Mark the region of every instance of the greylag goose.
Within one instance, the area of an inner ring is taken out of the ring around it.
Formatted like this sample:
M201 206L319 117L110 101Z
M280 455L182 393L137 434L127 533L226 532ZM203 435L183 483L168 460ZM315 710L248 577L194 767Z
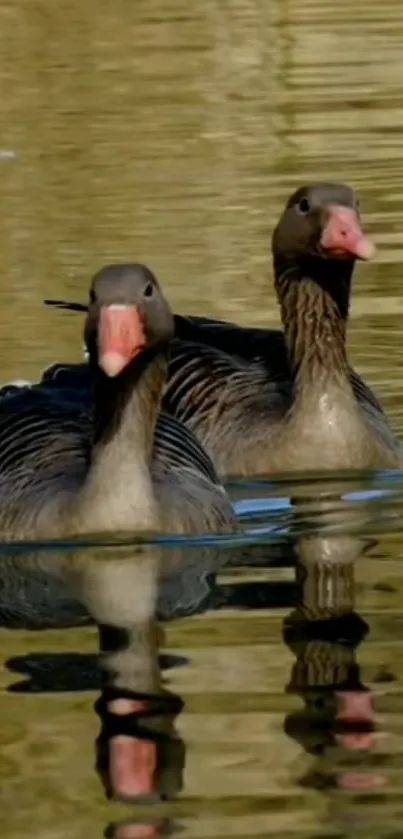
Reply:
M85 331L93 393L93 409L89 411L67 391L63 395L50 393L40 386L22 390L0 402L0 537L9 540L62 537L66 535L123 531L164 531L181 533L232 529L234 520L231 506L208 458L190 432L172 417L159 412L167 373L169 345L173 332L173 316L152 273L141 264L108 266L97 273L92 282Z
M318 184L298 190L291 196L273 233L272 244L276 294L279 301L284 331L285 359L265 352L262 341L261 352L268 364L241 358L243 329L238 330L239 346L238 356L233 333L232 355L210 346L175 339L169 378L163 403L193 430L208 452L220 473L242 474L349 468L394 467L401 462L400 445L393 435L381 407L371 392L349 367L346 349L346 331L352 275L356 259L371 259L375 248L362 231L355 196L350 187L334 184Z
M245 475L323 469L393 467L401 464L401 449L373 392L349 366L346 349L346 332L352 276L356 259L368 260L374 255L374 246L362 230L355 193L346 185L319 183L298 189L289 199L273 234L272 247L276 292L280 306L284 331L247 328L206 318L175 316L175 338L172 342L169 375L165 389L163 405L191 429L205 448L220 475L240 474ZM44 375L56 385L83 386L88 377L85 365L69 366L54 365ZM83 309L83 305L58 302L63 308Z

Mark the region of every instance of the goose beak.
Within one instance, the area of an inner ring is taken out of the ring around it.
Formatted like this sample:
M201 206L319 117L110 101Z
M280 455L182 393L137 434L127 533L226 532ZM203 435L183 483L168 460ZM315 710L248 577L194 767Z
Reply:
M132 305L114 304L116 305L101 306L99 315L98 332L98 363L107 376L116 377L130 362L134 357L144 349L146 342L142 316L138 307Z
M356 211L352 208L340 205L330 205L327 209L327 217L320 240L320 249L329 256L369 260L375 256L375 246L371 239L364 234Z

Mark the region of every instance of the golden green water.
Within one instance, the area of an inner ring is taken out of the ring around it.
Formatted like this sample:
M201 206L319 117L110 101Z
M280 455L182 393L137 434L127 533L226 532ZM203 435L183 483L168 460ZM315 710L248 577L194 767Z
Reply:
M0 380L36 376L49 362L80 357L81 317L44 310L43 297L85 298L89 274L111 259L137 259L153 266L177 311L217 314L243 323L278 324L278 315L271 284L269 235L286 196L298 183L318 179L339 179L352 184L360 194L363 218L379 249L375 263L357 268L349 336L351 356L357 369L374 385L398 431L403 432L402 344L403 92L403 6L399 0L326 3L321 0L211 0L190 4L180 0L116 0L113 4L59 0L1 0L0 9L0 173L2 208L0 223L1 280ZM177 723L187 751L182 791L175 802L155 807L155 816L175 819L186 837L276 835L285 839L354 836L396 838L402 835L402 605L403 601L402 540L400 533L382 536L374 555L357 562L355 607L370 626L369 636L357 651L362 681L372 688L379 727L372 745L362 751L362 766L375 765L384 782L374 790L352 791L333 781L319 789L305 780L310 771L334 777L343 761L334 744L315 756L284 731L284 718L301 706L301 698L286 690L295 656L282 640L282 623L290 608L267 609L227 607L168 625L167 648L187 657L187 665L169 670L169 685L187 704ZM0 700L0 824L5 837L22 839L32 832L41 839L96 839L110 822L132 818L135 810L107 801L94 768L94 740L100 726L92 708L95 691L55 691L48 683L35 693L10 694L5 687L21 679L3 666ZM32 653L95 652L97 636L91 628L32 633L0 630L0 660ZM244 584L270 581L270 571L257 570L237 575ZM378 681L385 668L395 681ZM325 660L338 652L326 647Z

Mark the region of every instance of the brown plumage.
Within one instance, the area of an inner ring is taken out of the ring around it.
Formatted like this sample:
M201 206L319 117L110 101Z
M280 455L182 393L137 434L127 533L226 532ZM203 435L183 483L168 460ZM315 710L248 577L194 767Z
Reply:
M346 351L346 332L352 276L355 260L371 258L374 248L361 229L355 194L349 187L337 184L316 184L297 190L290 198L274 232L272 244L276 292L280 306L284 331L247 328L205 318L175 315L175 337L171 344L171 355L163 405L172 415L181 419L196 435L221 475L237 474L249 475L275 472L349 468L392 467L402 463L401 449L373 392L349 366ZM44 374L56 386L77 386L89 377L84 365L60 367L56 365ZM58 304L68 308L84 309L82 304Z
M199 325L200 341L204 331L205 345L174 339L171 357L170 373L163 404L188 424L200 440L221 474L258 474L282 471L396 466L401 462L400 445L393 435L376 398L349 366L346 351L346 335L351 279L356 258L371 258L374 248L361 229L354 193L344 185L318 184L297 191L290 199L274 232L272 242L275 283L284 329L285 358L280 340L278 362L275 352L276 333L257 336L252 331L228 327L228 353L223 351L225 327L214 323L215 337L204 322Z
M66 395L55 399L42 388L25 390L0 402L0 532L3 539L28 539L88 533L133 531L196 532L232 529L234 520L231 506L209 460L188 430L177 421L159 413L168 364L169 343L173 333L173 317L154 277L143 265L108 266L99 272L92 282L85 334L90 356L90 368L93 387L93 411Z

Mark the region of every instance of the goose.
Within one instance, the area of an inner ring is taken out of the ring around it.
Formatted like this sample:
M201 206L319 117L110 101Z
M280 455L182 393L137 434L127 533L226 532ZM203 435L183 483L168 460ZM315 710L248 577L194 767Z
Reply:
M296 190L288 200L272 237L275 288L281 312L283 331L254 329L200 317L175 316L175 336L172 341L169 373L164 392L163 406L173 416L185 423L205 449L221 477L260 475L282 472L395 467L401 464L401 448L375 395L349 365L346 348L346 333L352 277L356 260L370 260L376 249L362 230L356 194L349 186L333 183L317 183ZM89 366L56 364L45 370L43 382L59 391L67 386L83 393L88 389ZM86 307L81 304L49 301L65 308L80 310Z
M346 333L352 276L356 259L367 260L373 257L376 248L362 230L355 194L348 186L337 184L317 184L298 189L290 198L273 233L272 248L276 295L280 305L283 328L282 342L276 333L267 332L267 347L264 334L254 335L235 327L227 332L229 344L226 348L177 339L163 404L194 431L221 474L256 474L331 469L394 467L401 463L401 448L376 397L349 366L346 347ZM219 336L220 327L213 325L212 329Z
M110 265L101 269L92 280L85 329L93 396L90 410L67 389L62 396L41 386L22 388L0 401L0 534L3 540L54 538L84 534L132 531L159 531L181 533L232 530L236 523L231 505L210 461L190 431L172 416L160 411L168 364L169 347L174 327L172 313L152 272L144 265L135 263L127 265Z

